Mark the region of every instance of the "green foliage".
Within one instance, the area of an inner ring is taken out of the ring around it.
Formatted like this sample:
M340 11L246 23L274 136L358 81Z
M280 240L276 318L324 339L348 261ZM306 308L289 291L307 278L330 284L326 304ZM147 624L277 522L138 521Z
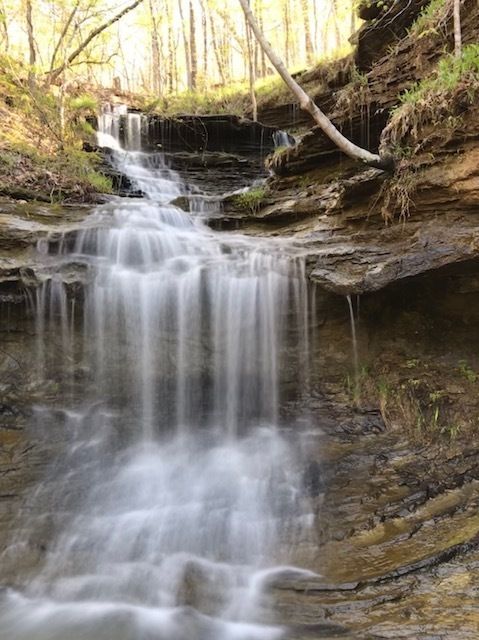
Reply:
M440 432L448 437L451 442L457 439L461 430L461 425L457 423L450 424L446 424L442 426Z
M54 165L58 172L63 174L73 180L77 180L102 193L112 193L112 184L110 178L101 173L96 170L96 166L100 160L99 156L93 153L89 153L73 148L69 148L58 154L54 161Z
M375 7L383 12L388 10L392 4L394 0L356 0L356 9L359 11L370 8L374 6Z
M458 370L464 378L468 380L469 382L474 383L479 379L479 374L471 368L469 364L465 360L461 360L458 364Z
M94 114L98 112L98 103L97 99L89 94L85 93L74 97L69 100L69 108L74 111L79 111L83 112L94 113Z
M344 379L345 390L351 401L355 406L359 405L364 395L367 393L370 382L370 374L369 367L362 363L358 368L358 370L353 372L348 372Z
M402 194L403 210L408 211L409 196L414 190L415 177L414 156L427 144L431 145L431 139L447 142L462 124L462 113L468 104L473 104L479 92L479 44L471 44L464 47L460 59L448 53L442 57L433 73L414 85L400 96L400 104L393 111L390 119L382 135L382 146L394 152L404 150L400 154L396 154L397 164L397 173L400 180L398 186Z
M256 187L239 194L233 195L233 201L235 205L242 209L250 211L254 213L258 211L267 194L265 187Z
M401 104L416 104L427 97L431 93L439 92L443 93L453 91L459 84L463 80L471 76L476 76L472 79L479 83L479 44L471 44L464 47L461 58L457 58L451 54L449 54L440 59L436 70L434 74L413 85L410 89L405 91L400 97ZM473 99L477 88L472 83L470 90L470 98Z
M356 65L352 65L350 72L350 81L352 85L359 86L368 86L368 79L367 75L363 72L359 71Z
M86 176L86 180L93 189L98 192L103 193L112 193L113 188L111 179L109 177L95 171L90 171Z
M228 87L209 91L207 93L199 91L185 91L181 93L161 98L146 102L144 110L150 113L157 112L164 116L173 116L182 114L197 115L222 114L223 113L242 115L247 111L249 103L249 95L244 85L240 84L236 84Z
M410 30L411 34L417 37L423 37L431 32L435 34L437 25L444 13L447 6L446 0L432 0L422 11L413 25Z
M2 151L4 152L0 152L0 167L8 168L12 168L15 166L16 160L14 155L6 151Z

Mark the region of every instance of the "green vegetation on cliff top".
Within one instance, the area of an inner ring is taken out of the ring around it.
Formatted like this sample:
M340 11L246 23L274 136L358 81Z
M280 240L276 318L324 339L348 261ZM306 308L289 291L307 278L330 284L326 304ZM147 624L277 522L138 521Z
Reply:
M29 83L25 76L25 70L21 65L3 55L0 59L0 194L29 198L37 194L39 199L46 201L92 201L97 193L111 191L111 181L96 169L100 160L98 155L82 151L83 141L91 138L94 132L85 117L94 114L98 107L95 98L78 90L67 92L53 86L48 92L40 85Z

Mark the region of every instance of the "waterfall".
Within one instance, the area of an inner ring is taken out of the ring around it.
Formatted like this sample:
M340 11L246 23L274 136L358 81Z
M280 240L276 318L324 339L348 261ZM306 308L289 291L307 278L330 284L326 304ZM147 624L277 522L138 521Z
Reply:
M0 599L0 624L4 638L15 640L267 640L283 636L288 631L275 624L265 587L295 558L292 549L309 535L313 516L301 484L300 439L281 412L289 393L299 398L302 384L308 379L308 309L303 260L288 241L212 232L202 218L182 211L169 203L187 188L159 155L141 152L141 116L124 114L127 150L120 146L119 114L109 111L100 118L99 142L111 147L115 163L147 197L143 199L114 199L96 208L74 240L40 246L54 265L54 272L32 298L38 338L38 367L49 390L55 380L57 403L37 407L32 422L37 433L54 434L64 448L42 482L27 496L18 536L0 557L0 566L21 565L22 554L33 545L43 549L39 562L22 573L19 588L5 591ZM78 265L86 269L81 297L62 274Z
M273 133L273 141L275 148L280 148L293 146L296 143L295 138L286 132L281 130L278 130Z

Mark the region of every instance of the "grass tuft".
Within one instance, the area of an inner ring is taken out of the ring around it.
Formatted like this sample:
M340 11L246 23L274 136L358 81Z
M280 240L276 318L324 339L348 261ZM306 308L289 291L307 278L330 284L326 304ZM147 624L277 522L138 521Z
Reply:
M410 29L409 33L417 38L420 38L433 33L438 33L438 30L442 23L444 23L450 12L450 4L445 0L432 0L421 12L415 22Z
M236 206L242 209L255 213L258 211L267 194L266 188L262 186L256 187L244 192L233 196L233 201Z

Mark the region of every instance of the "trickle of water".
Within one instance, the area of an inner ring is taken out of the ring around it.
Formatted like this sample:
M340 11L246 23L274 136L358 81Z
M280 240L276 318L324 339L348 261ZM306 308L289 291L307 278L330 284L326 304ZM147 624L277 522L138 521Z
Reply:
M358 348L356 326L356 320L355 318L351 295L347 294L347 299L349 311L351 332L352 346L353 365L354 369L355 387L357 392L359 380L359 365Z
M17 537L0 558L0 564L16 563L27 548L46 546L39 568L22 573L23 589L4 592L0 602L0 628L8 640L273 640L283 635L283 629L260 622L272 618L264 591L295 557L291 550L311 526L312 517L302 488L299 452L281 433L284 388L298 391L306 378L308 310L303 261L288 243L211 232L201 220L168 204L186 188L160 155L147 155L139 149L141 120L137 113L126 116L126 139L133 152L120 149L118 115L107 111L100 119L99 141L115 150L115 163L149 199L143 200L116 199L96 209L73 244L59 243L58 270L32 298L36 313L39 367L45 371L45 383L61 374L66 407L37 408L35 423L36 432L58 430L68 443L48 475L28 498ZM60 267L67 264L88 266L81 311L75 306ZM60 362L52 356L54 342L61 354Z
M284 147L289 147L295 145L295 139L291 135L286 132L281 130L278 130L273 133L273 141L275 148Z

